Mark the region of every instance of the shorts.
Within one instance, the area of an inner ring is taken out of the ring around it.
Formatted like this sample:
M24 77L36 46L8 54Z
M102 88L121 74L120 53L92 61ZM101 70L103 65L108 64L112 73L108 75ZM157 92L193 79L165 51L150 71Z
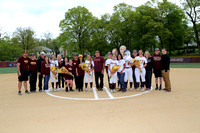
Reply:
M29 71L27 70L20 70L21 74L21 76L18 76L18 81L28 81L28 79Z
M155 78L162 77L161 70L162 69L154 69L154 72Z

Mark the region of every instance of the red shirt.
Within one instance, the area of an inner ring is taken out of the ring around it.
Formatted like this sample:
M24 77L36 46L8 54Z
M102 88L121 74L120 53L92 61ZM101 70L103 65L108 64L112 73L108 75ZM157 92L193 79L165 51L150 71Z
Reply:
M58 61L58 66L60 69L63 65L63 61Z
M102 72L103 68L103 65L105 62L104 58L101 56L97 57L94 57L93 62L94 60L94 68L95 72Z
M73 60L73 67L74 65L77 69L79 63L78 59L76 60L73 59L72 62Z
M69 64L64 66L67 70L73 74L75 74L75 66L74 65L70 66ZM64 77L67 79L72 79L73 77L71 75L65 74L64 73Z
M77 69L78 73L78 75L84 75L84 70L82 70L82 69L79 65L81 63L79 63Z
M50 75L50 62L46 63L47 62L42 62L41 67L41 71L43 75Z
M20 69L24 70L28 70L29 64L29 62L30 58L21 56L21 57L18 58L17 63L20 63Z
M163 55L159 54L157 55L156 54L152 55L152 56L154 64L154 68L157 69L161 69L161 56Z
M37 60L35 58L34 60L30 59L29 62L29 70L35 70L33 71L37 70Z

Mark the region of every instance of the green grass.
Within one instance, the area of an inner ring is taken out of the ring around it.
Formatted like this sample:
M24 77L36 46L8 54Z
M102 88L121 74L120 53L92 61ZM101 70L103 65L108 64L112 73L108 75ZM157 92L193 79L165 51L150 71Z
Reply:
M173 68L200 68L200 63L171 63L170 67ZM0 74L17 73L17 67L0 67Z
M14 73L17 73L17 67L0 67L0 74Z
M170 67L173 68L200 68L200 63L171 63Z

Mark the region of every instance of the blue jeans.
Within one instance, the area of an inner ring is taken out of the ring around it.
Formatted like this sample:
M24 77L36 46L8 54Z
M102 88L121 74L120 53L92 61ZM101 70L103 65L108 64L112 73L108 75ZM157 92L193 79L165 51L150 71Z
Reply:
M125 82L124 84L124 79L125 73L119 74L121 73L117 72L117 75L120 82L120 86L121 88L119 89L126 89Z
M48 90L48 85L50 77L50 75L45 75L44 80L44 90Z
M135 70L133 70L133 76L134 86L135 90L137 88L137 84L135 74Z
M146 88L151 88L152 74L152 70L146 70L146 77L145 75L146 83Z

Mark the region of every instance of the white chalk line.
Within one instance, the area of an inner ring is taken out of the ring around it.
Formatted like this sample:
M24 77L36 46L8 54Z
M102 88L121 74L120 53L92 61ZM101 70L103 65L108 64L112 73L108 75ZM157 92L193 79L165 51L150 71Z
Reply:
M96 91L96 88L94 86L93 89L94 96L97 101L98 98L99 100L98 95Z
M144 91L144 92L132 95L119 97L114 97L113 99L109 98L97 98L99 99L91 98L74 98L68 97L58 96L54 95L49 92L47 92L48 95L53 97L62 99L75 100L92 100L90 101L97 100L108 100L121 99L133 97L140 96L140 95L148 93L152 91L153 90L152 86L151 89L148 91Z
M110 99L114 99L114 97L106 87L103 88L105 89L107 93L110 98Z

